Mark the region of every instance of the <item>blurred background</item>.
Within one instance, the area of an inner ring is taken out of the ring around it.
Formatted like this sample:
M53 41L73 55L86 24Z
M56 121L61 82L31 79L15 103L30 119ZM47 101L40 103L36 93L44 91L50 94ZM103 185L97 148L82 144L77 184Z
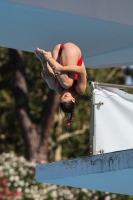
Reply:
M45 200L66 200L70 199L77 200L133 200L133 197L124 195L120 195L83 189L44 184L37 183L35 179L35 165L41 163L45 163L75 158L89 155L90 114L90 98L91 88L88 84L87 87L86 93L76 100L76 104L75 115L69 131L66 131L66 125L70 115L64 115L59 108L59 95L49 89L44 79L41 78L40 74L42 66L36 56L32 53L23 52L18 50L4 48L0 47L0 200L4 199ZM133 66L116 66L115 68L95 69L87 69L88 82L93 81L129 85L133 84Z

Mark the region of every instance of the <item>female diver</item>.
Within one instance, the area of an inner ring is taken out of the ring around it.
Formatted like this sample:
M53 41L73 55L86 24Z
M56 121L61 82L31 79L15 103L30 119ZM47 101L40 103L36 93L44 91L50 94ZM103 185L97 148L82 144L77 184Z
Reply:
M68 129L70 125L74 115L75 101L76 98L84 93L86 89L86 71L82 57L81 51L78 46L72 43L66 43L64 44L59 44L54 47L52 51L53 52L47 52L44 50L37 48L35 51L36 56L38 57L42 65L43 69L41 73L41 75L46 81L50 89L54 90L59 94L61 95L60 102L60 106L63 112L67 113L71 113L70 118L67 124Z

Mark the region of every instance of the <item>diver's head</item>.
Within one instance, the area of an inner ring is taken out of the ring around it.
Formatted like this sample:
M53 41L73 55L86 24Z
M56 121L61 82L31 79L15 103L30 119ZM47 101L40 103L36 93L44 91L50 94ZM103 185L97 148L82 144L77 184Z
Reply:
M70 118L67 124L67 128L69 128L73 118L74 114L75 103L75 99L72 95L67 89L66 91L64 91L61 97L60 107L62 111L66 113L70 113L70 115L71 113Z
M74 103L75 103L75 99L72 95L72 93L68 90L64 90L62 95L61 96L61 100L60 98L61 103L65 103L71 101Z

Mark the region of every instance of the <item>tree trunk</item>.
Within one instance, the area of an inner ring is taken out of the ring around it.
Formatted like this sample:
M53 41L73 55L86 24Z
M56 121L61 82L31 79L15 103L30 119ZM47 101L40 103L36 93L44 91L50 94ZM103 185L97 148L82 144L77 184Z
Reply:
M13 87L16 104L16 110L20 126L24 140L26 152L26 158L29 160L34 160L38 163L43 162L47 162L48 160L48 138L53 125L54 117L55 112L59 101L59 95L54 92L54 91L50 90L46 102L46 108L48 109L43 110L43 114L39 122L40 123L35 123L32 116L31 117L30 112L28 104L28 95L27 84L25 79L24 70L24 56L22 51L17 50L9 49L9 52L11 60L12 66L11 66L13 73Z

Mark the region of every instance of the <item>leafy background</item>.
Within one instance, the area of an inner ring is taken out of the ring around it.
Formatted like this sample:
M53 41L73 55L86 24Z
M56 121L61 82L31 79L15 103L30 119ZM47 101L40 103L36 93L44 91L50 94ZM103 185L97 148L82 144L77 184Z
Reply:
M117 200L133 200L133 197L129 196L96 191L51 185L42 184L35 182L35 163L34 163L25 159L25 145L21 128L20 127L16 113L16 108L13 87L13 75L11 67L11 61L9 53L9 49L3 48L1 46L0 51L0 119L1 123L0 130L0 199L20 199L41 200L46 199L50 200L54 199L64 200L71 199L80 200L78 199L88 200L92 199L99 200L108 200L112 199ZM48 162L74 158L78 157L87 156L89 152L90 114L90 97L91 89L89 85L89 81L104 82L118 84L125 84L128 76L133 77L133 70L128 67L128 66L124 68L120 66L116 66L115 68L97 69L87 69L88 81L87 89L84 95L77 99L76 104L75 116L69 132L66 131L66 124L69 116L62 113L58 107L55 114L53 127L51 130L48 142ZM27 83L30 112L32 116L39 119L42 110L45 105L49 91L46 82L40 76L41 65L39 61L33 53L23 52L25 63L25 78Z

